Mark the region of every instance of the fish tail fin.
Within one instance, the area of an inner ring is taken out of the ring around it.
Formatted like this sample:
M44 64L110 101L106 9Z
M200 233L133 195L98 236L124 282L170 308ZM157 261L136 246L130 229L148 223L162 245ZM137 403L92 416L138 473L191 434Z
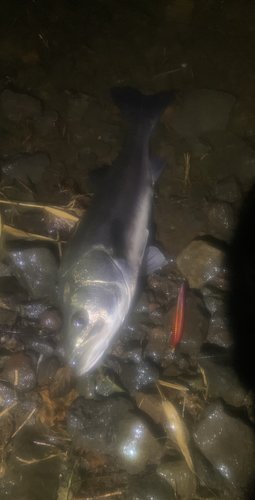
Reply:
M134 88L126 86L128 87L115 87L110 90L112 99L115 104L122 112L127 121L133 121L137 122L148 121L153 125L155 125L167 107L173 103L175 96L174 91L164 91L151 95L145 95Z

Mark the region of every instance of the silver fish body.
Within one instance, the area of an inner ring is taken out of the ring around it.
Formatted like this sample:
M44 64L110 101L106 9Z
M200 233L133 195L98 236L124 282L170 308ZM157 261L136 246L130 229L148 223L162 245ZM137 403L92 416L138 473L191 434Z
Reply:
M135 89L127 87L112 89L113 100L122 110L128 121L126 140L117 160L113 164L102 187L95 196L90 207L81 220L74 235L69 242L61 265L60 276L60 289L63 301L64 330L66 349L69 362L73 365L80 376L90 370L103 355L123 322L130 308L134 294L140 269L148 239L148 225L152 202L154 182L161 170L161 164L156 162L154 168L149 158L149 140L152 129L164 110L173 100L173 92L163 92L150 96L145 96Z

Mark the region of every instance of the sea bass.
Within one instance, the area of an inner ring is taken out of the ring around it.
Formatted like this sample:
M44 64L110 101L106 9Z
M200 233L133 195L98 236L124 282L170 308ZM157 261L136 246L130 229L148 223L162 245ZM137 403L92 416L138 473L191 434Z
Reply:
M174 101L174 93L170 91L161 92L154 95L145 95L130 87L111 89L112 99L122 112L127 121L127 130L123 148L110 170L103 184L94 197L91 205L80 221L74 235L68 243L60 269L60 290L63 302L64 332L68 362L73 365L78 375L86 373L99 361L122 324L130 308L136 287L139 271L143 262L149 233L148 227L153 196L153 187L166 162L159 160L149 161L149 141L152 130L163 112ZM155 271L155 261L158 257L157 252L148 252L148 258Z

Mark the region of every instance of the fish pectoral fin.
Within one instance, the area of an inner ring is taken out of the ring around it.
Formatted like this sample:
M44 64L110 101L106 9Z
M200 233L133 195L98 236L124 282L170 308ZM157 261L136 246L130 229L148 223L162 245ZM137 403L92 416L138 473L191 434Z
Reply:
M150 159L150 163L152 172L153 181L154 183L158 180L166 165L168 160L166 159L168 158L152 158L154 159Z
M168 263L163 254L157 247L153 246L150 246L146 248L143 260L140 271L140 275L148 275L163 267Z

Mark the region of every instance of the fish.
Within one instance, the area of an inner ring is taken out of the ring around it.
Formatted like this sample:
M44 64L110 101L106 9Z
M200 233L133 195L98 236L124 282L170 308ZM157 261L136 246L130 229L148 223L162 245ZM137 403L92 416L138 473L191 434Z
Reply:
M90 206L79 222L76 231L69 241L61 262L59 285L63 311L64 339L67 358L78 376L85 374L95 366L103 356L123 323L131 307L135 292L139 274L146 266L144 263L147 259L148 274L165 263L165 258L154 246L146 250L149 234L149 224L152 206L154 185L166 164L166 159L149 159L149 143L152 130L167 107L174 103L174 91L165 91L150 95L145 95L131 87L115 87L110 91L113 102L120 110L127 123L126 135L122 149L94 196Z

